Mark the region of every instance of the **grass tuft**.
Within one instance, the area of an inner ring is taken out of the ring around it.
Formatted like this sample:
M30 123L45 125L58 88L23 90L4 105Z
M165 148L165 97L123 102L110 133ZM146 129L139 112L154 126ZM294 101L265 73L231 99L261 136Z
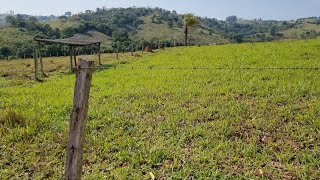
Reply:
M28 122L27 118L26 118L22 115L11 109L7 109L3 111L2 110L0 117L0 125L10 127L23 127L27 126Z

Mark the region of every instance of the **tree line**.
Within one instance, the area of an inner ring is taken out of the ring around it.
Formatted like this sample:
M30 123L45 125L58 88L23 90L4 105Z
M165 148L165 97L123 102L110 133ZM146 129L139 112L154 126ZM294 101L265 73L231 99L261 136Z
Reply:
M184 45L187 45L189 31L189 27L195 26L200 29L208 31L210 35L217 34L232 43L273 41L280 39L284 36L281 32L295 27L304 20L298 20L295 22L263 20L259 19L249 21L233 16L226 17L226 20L218 20L214 18L202 17L198 17L191 14L182 15L174 11L170 11L160 8L121 8L107 9L104 7L98 8L94 11L88 11L74 15L70 17L61 16L57 19L62 22L78 22L74 25L60 28L52 28L47 21L41 21L37 18L32 16L18 14L6 17L6 22L10 27L17 28L32 34L34 38L44 38L53 39L73 37L76 34L85 34L89 31L97 31L113 38L111 46L103 47L102 52L115 52L117 47L119 51L127 51L131 46L131 44L135 44L135 49L142 48L143 44L151 46L158 46L156 42L162 41L168 46L174 46L173 39L156 37L151 40L138 39L134 38L135 34L140 31L139 27L146 22L142 19L149 19L152 23L165 25L171 28L178 28L182 29L184 40ZM0 58L23 58L32 57L32 53L35 45L31 40L27 40L22 43L2 44L0 47ZM68 53L68 47L60 45L45 45L42 50L47 56L54 55L63 55ZM301 34L299 38L313 38L320 35L317 31L306 31ZM79 48L79 53L90 53L96 51L95 47ZM315 21L311 22L320 26L320 21L315 16Z

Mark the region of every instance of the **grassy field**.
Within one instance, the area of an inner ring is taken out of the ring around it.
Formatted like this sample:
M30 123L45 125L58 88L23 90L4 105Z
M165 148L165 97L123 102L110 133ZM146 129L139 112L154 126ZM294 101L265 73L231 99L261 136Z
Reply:
M149 171L159 179L316 179L320 176L320 70L234 70L192 69L196 67L319 67L320 47L320 40L268 43L180 48L173 48L150 54L109 62L119 68L94 72L90 99L90 103L84 160L84 179L150 179ZM75 77L71 74L56 74L38 83L16 77L0 78L0 179L58 179L63 177L68 130L68 120L72 105L73 90ZM23 63L28 61L17 61Z
M8 61L4 60L0 61L0 77L6 77L6 79L13 79L17 81L22 81L34 79L34 59L29 58L22 60L12 60ZM59 57L44 57L43 62L44 72L50 76L61 75L69 73L70 63L70 56L61 56ZM131 53L119 53L119 60L116 59L116 53L101 54L101 63L108 65L123 63L128 60L132 59L132 58L137 57L141 56L141 52L135 52L133 57L131 55ZM94 60L97 65L98 63L98 55L81 55L76 58L88 58Z

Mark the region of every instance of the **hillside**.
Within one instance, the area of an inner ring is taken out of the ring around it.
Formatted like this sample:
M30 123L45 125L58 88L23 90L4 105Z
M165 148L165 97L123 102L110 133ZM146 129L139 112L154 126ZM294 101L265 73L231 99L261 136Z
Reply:
M303 19L295 21L287 22L293 24L293 27L287 30L281 32L283 33L285 38L290 39L306 38L311 37L318 37L320 33L320 19L316 18L305 18L307 19Z
M319 166L320 134L320 76L319 69L273 69L277 68L310 68L319 67L319 40L304 40L280 42L236 44L213 46L168 48L151 54L141 53L140 57L130 57L109 62L112 69L94 71L91 89L84 155L83 179L150 179L150 171L159 179L317 179L320 175ZM62 179L65 165L70 113L72 109L72 101L75 75L66 73L44 78L42 82L6 77L0 78L0 173L2 179ZM63 58L45 58L46 67L56 64L62 65ZM2 67L8 64L26 67L25 60L0 62ZM105 66L110 57L103 56Z
M105 41L102 46L102 51L106 52L115 51L116 45L116 41L120 42L120 51L127 51L133 42L137 49L141 49L142 45L156 47L159 42L168 46L173 46L174 42L178 45L183 45L183 16L174 11L169 11L159 8L121 8L113 9L97 8L97 11L89 11L77 14L70 17L63 16L59 17L44 17L40 16L35 18L27 15L17 15L11 18L11 22L6 24L11 27L0 28L0 44L6 48L6 54L0 54L0 58L8 57L13 58L25 56L31 57L30 50L34 46L30 43L33 37L52 38L63 38L78 35L86 36L89 38L101 38ZM225 21L209 18L198 17L200 23L195 27L190 29L189 42L190 45L206 44L219 44L234 43L275 41L287 39L298 39L317 38L320 33L320 20L317 18L310 18L300 19L293 21L288 21L260 20L262 19L250 20L240 19L235 16L230 16ZM47 54L64 54L66 48L62 46L44 46L43 51ZM95 50L91 48L82 51L90 52ZM21 48L22 45L28 48ZM2 20L4 16L0 16ZM16 34L12 36L9 34Z

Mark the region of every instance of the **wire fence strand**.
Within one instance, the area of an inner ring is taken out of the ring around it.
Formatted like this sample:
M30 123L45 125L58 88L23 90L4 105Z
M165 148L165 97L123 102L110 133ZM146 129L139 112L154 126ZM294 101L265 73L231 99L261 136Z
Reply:
M98 70L109 69L139 69L154 70L152 69L159 70L320 70L320 67L152 67L154 66L146 67L134 67L122 66L106 67L102 67L96 66L98 67L86 68L77 67L75 68L82 69L94 69Z
M148 67L137 67L131 66L133 67L127 66L116 66L104 67L99 66L90 68L73 67L73 69L84 69L105 70L117 69L138 70L209 70L219 70L224 71L222 70L230 71L235 70L246 71L267 70L293 70L291 71L298 70L303 70L320 71L320 67L156 67L152 66ZM35 69L19 69L15 70L0 70L1 73L31 73L35 71ZM69 68L62 68L60 69L48 70L44 70L44 72L49 73L49 72L65 70L69 70ZM37 69L37 71L42 71L39 69Z

